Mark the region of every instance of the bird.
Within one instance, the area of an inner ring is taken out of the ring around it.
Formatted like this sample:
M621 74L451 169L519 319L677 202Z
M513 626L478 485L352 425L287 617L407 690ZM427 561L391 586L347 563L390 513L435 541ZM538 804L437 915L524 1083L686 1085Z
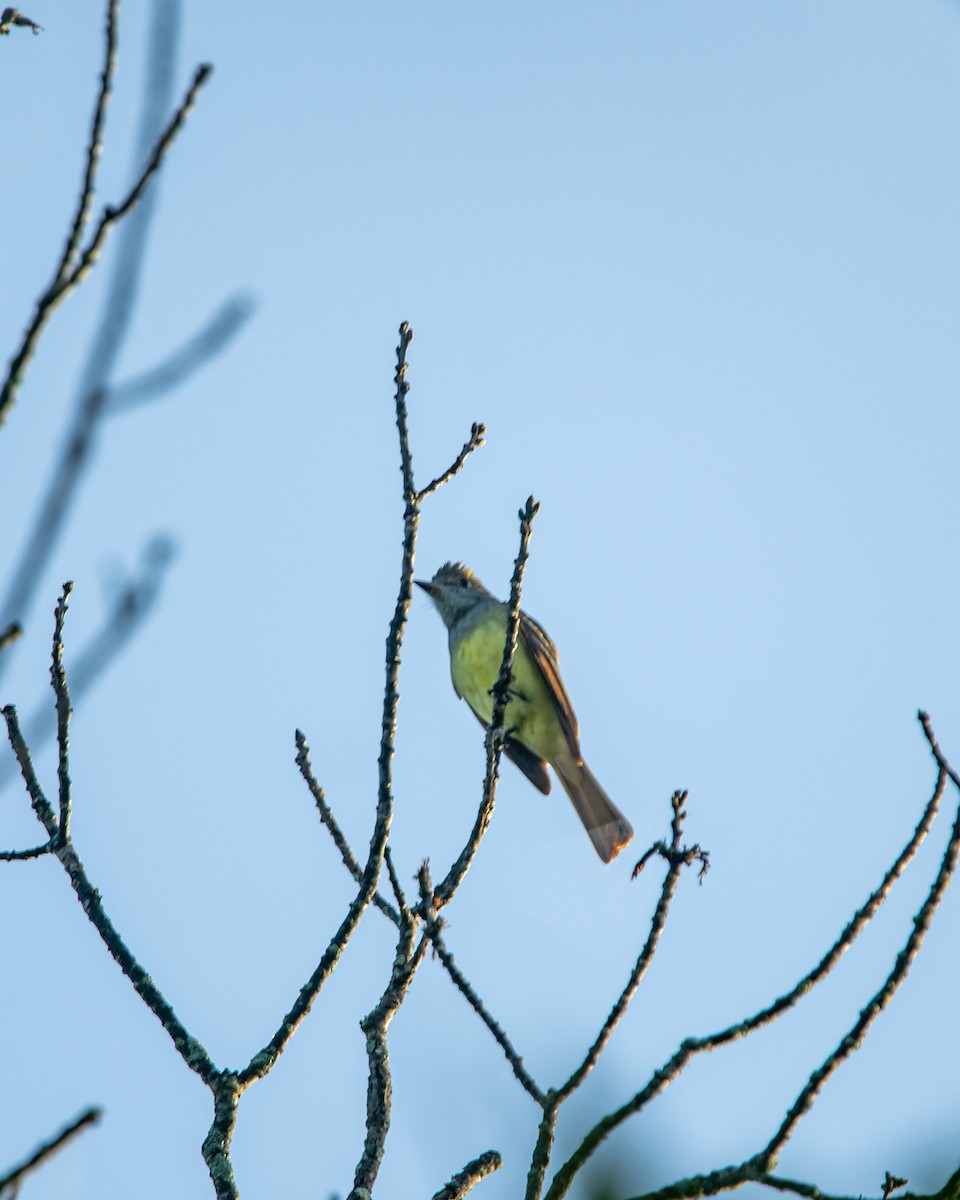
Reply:
M588 767L580 751L578 721L559 671L557 648L541 625L522 610L519 615L519 631L506 711L504 752L540 792L547 795L552 787L547 765L552 767L586 829L598 856L607 864L632 840L631 824L609 798ZM508 620L508 605L498 600L462 562L446 562L429 581L414 580L431 599L448 631L452 684L459 698L464 699L485 728L489 727L493 712L492 690L502 665Z

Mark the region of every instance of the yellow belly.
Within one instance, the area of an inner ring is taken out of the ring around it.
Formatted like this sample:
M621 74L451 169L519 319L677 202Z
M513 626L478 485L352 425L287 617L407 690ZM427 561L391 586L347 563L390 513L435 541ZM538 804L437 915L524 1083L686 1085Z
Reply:
M555 702L538 668L520 638L513 665L513 681L505 718L505 729L538 757L549 762L563 752L566 742ZM502 661L506 634L506 609L497 606L451 649L451 672L455 689L485 724L489 726L493 710L492 689L496 681Z

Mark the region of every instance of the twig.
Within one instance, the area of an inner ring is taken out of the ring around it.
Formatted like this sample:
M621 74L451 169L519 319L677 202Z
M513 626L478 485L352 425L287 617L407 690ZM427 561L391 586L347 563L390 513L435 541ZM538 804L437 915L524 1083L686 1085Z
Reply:
M16 1189L25 1177L42 1165L83 1131L99 1122L103 1111L100 1107L90 1107L83 1112L52 1139L40 1145L27 1160L0 1177L0 1196L9 1189Z
M489 1012L474 988L459 969L445 943L442 934L443 920L437 914L427 875L421 878L421 902L418 910L423 915L426 933L437 955L456 986L487 1027L501 1048L516 1077L526 1092L542 1107L545 1094L524 1066L522 1057L518 1054L505 1032Z
M39 783L28 746L21 733L17 709L12 705L7 705L1 710L7 726L8 738L21 772L34 812L51 839L51 847L58 830L57 818L52 807L47 800Z
M315 779L309 757L309 747L304 736L300 730L296 730L295 737L298 750L296 762L306 783L313 796L322 822L330 833L346 867L356 882L360 884L362 872L326 800L322 789ZM378 891L372 901L395 925L399 925L399 913Z
M116 595L102 627L76 657L71 670L71 693L78 704L121 654L154 609L160 597L163 583L174 555L174 548L167 539L157 536L150 541L144 551L140 571L129 580ZM56 722L52 720L48 705L42 704L24 724L25 740L37 750L56 732ZM16 774L15 764L6 757L0 760L0 791L4 788Z
M73 266L85 231L89 221L94 198L96 177L102 155L104 126L116 68L119 0L108 0L104 43L105 55L100 78L100 87L94 111L87 150L83 183L76 211L61 258L56 270L51 291L66 278Z
M523 577L528 556L532 525L540 506L531 495L520 513L520 546L511 581L504 652L498 677L493 689L493 711L485 739L486 765L482 798L473 829L464 848L436 890L434 901L438 909L450 902L471 864L492 817L499 774L500 761L507 734L504 723L519 631L519 617Z
M26 332L20 348L11 363L0 392L0 428L4 422L41 333L55 306L64 297L63 286L72 269L79 245L87 225L93 200L95 180L102 150L102 137L106 111L111 93L116 64L118 0L108 0L107 9L104 60L86 155L83 183L77 209L69 230L63 252L54 273L53 280L39 300L33 320Z
M35 812L51 837L51 851L60 861L87 916L103 940L109 952L144 1001L161 1023L189 1068L210 1086L219 1074L205 1049L185 1028L166 999L129 949L106 913L99 891L92 884L69 835L69 829L60 826L37 778L28 749L20 734L16 711L11 705L3 710L11 744L15 753ZM61 814L69 814L69 769L66 721L59 723L58 737ZM62 624L66 601L71 585L65 585L57 611L57 637L54 644L54 661L59 662L62 655Z
M408 907L406 898L394 865L389 843L384 850L384 860L397 904L401 914L405 912Z
M163 132L139 177L119 205L105 208L86 248L79 253L79 241L88 220L92 194L85 179L81 202L63 256L52 283L40 298L35 315L11 364L0 392L0 428L4 422L40 336L53 311L87 276L98 258L108 234L141 200L149 183L161 167L169 149L192 110L199 92L213 71L208 63L198 68L183 101ZM87 176L93 178L101 145L92 138L88 157ZM116 45L108 47L108 61L105 70L107 94L111 82ZM102 121L100 106L106 103L102 87L93 137L101 137ZM118 0L111 0L109 13L114 15ZM108 19L108 29L113 21L112 15Z
M53 852L52 851L52 845L49 840L41 845L22 850L0 851L0 861L29 861Z
M556 1093L558 1103L566 1099L583 1081L596 1064L609 1038L626 1011L656 952L683 866L690 864L698 854L703 854L698 846L689 850L682 846L683 825L686 815L684 807L687 797L687 791L676 791L672 798L672 840L669 848L660 843L659 851L669 864L647 938L624 989L605 1021L597 1037L580 1064Z
M69 726L73 712L63 662L63 627L69 600L74 584L70 581L64 585L61 597L55 611L55 629L52 652L51 679L56 702L58 758L58 785L59 813L58 828L55 841L58 848L66 844L70 839L71 785L68 756L69 740Z
M461 470L470 454L483 445L485 441L485 424L475 422L472 426L470 436L451 466L418 493L418 500L421 502L439 488L445 484Z
M497 1170L502 1166L502 1157L497 1151L489 1150L466 1165L463 1170L452 1177L448 1183L435 1194L432 1200L458 1200L469 1192L477 1183Z
M98 258L104 242L111 229L138 204L151 180L161 167L169 149L192 110L200 91L213 72L212 64L202 64L198 68L183 100L158 142L139 178L118 206L105 208L91 240L76 266L62 286L62 294L55 297L58 301L85 278Z
M659 843L652 849L668 861L669 867L651 923L650 932L626 985L595 1040L581 1063L561 1087L549 1090L542 1098L543 1112L538 1139L531 1161L525 1195L528 1200L539 1200L552 1148L556 1123L561 1105L581 1084L596 1064L609 1038L624 1014L655 954L679 880L682 869L697 860L701 862L700 879L707 870L708 856L699 846L688 848L681 845L683 823L686 813L683 807L687 797L686 791L677 791L672 798L673 815L671 844ZM588 1155L580 1156L578 1151L557 1173L547 1194L547 1198L563 1196ZM649 850L637 868L650 856Z

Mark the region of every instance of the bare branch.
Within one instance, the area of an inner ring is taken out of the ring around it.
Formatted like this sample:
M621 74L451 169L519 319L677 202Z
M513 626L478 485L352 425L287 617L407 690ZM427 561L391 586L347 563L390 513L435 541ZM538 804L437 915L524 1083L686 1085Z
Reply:
M485 424L475 422L472 426L470 436L451 466L419 492L418 498L421 502L439 488L445 484L461 470L470 454L483 445L485 441Z
M546 1171L550 1158L555 1137L556 1126L559 1109L559 1103L554 1092L550 1091L545 1098L544 1110L539 1127L537 1141L531 1159L524 1196L526 1200L538 1200L541 1195Z
M0 861L29 861L53 852L52 844L49 840L41 845L22 850L14 851L0 851Z
M470 866L492 817L502 753L507 733L503 728L519 631L519 616L523 576L529 553L528 549L533 521L540 507L531 495L520 513L520 546L512 577L508 611L506 640L499 675L492 691L494 700L491 722L486 732L486 769L482 798L473 830L463 850L436 891L434 902L439 909L451 900Z
M55 270L53 280L38 302L34 318L25 335L20 348L11 363L0 392L0 427L2 427L42 331L54 308L64 296L63 286L72 269L88 221L93 200L95 180L102 151L102 138L107 106L111 95L116 64L118 0L108 0L107 9L104 60L99 91L95 106L85 164L84 177L78 204L60 260Z
M66 278L73 266L89 220L94 197L96 177L103 149L103 132L108 104L113 90L113 83L116 67L119 0L108 0L107 6L104 50L105 56L100 78L100 87L94 111L86 156L84 178L76 211L61 259L55 272L51 293Z
M818 964L789 991L766 1007L742 1021L710 1035L685 1039L676 1052L651 1077L647 1084L622 1106L598 1122L586 1135L577 1149L557 1172L546 1194L546 1200L558 1200L566 1194L576 1174L610 1132L647 1105L679 1076L692 1058L744 1037L776 1020L792 1008L830 973L841 957L877 913L908 864L912 861L938 813L947 778L947 769L941 756L937 758L940 768L934 790L912 835L878 887L856 913ZM730 1167L709 1176L714 1181L730 1179L729 1172L737 1172L741 1168ZM762 1173L753 1166L750 1181ZM925 724L924 728L933 749L935 743ZM737 1174L737 1183L723 1186L738 1186L745 1179Z
M626 1011L656 952L683 866L690 864L701 851L699 846L689 849L682 846L683 825L686 815L684 807L687 797L687 791L676 791L672 798L672 841L670 847L661 845L661 852L669 864L647 938L623 991L605 1021L597 1037L578 1067L557 1091L558 1102L565 1100L583 1081L596 1064L609 1038Z
M407 910L408 906L406 898L394 865L389 843L385 848L384 855L384 859L394 896L401 914Z
M69 731L72 709L62 658L63 652L62 634L69 598L73 589L73 582L64 583L60 600L55 611L55 629L52 652L51 677L56 703L58 756L58 782L59 818L56 842L58 846L66 843L70 838L71 784L68 759Z
M401 326L397 356L395 404L404 486L404 537L400 589L386 644L386 677L381 732L378 797L374 828L366 864L360 878L359 890L338 930L312 975L268 1044L255 1055L238 1077L242 1089L268 1073L309 1011L319 992L336 965L362 915L377 893L381 868L388 840L394 802L392 772L399 692L400 651L412 595L413 567L419 508L413 477L407 427L406 396L408 392L406 353L414 335L405 321ZM322 790L311 787L322 818L332 831L332 813L324 819L325 802L321 805ZM346 844L341 835L338 845L342 853ZM350 870L351 856L343 858ZM309 787L312 777L304 774Z
M110 386L106 399L106 412L111 415L129 412L168 393L178 387L229 345L254 312L254 304L248 297L237 295L225 302L200 330L163 362L125 382Z
M496 1151L490 1150L473 1160L460 1172L452 1177L448 1183L433 1196L432 1200L459 1200L479 1182L502 1166L502 1156Z
M911 932L885 981L861 1012L858 1019L836 1048L810 1077L777 1132L755 1160L765 1172L771 1170L780 1151L792 1135L801 1119L810 1109L828 1080L848 1057L860 1047L872 1024L889 1002L906 977L957 866L960 849L960 805L957 814L950 839L941 861L940 869L923 904L914 919ZM940 766L956 783L956 778L940 755L931 731L928 735ZM923 731L929 731L926 723Z
M90 465L103 419L113 410L118 394L109 387L111 373L135 312L137 288L145 259L146 243L156 192L150 189L132 217L122 227L104 306L80 379L75 407L61 452L20 559L13 570L0 615L0 619L26 619L34 595L84 473ZM142 179L142 158L154 150L164 126L173 91L173 66L180 7L176 0L154 0L137 145L136 178ZM199 364L195 356L205 345L211 354L221 347L232 323L236 329L236 310L228 306L200 336L163 367L120 388L121 395L133 403L145 392L158 393ZM76 245L66 249L51 290L75 268ZM78 216L86 226L92 194L81 200ZM41 298L38 311L44 308L46 298ZM0 674L9 665L0 661Z
M214 1099L214 1119L202 1145L202 1153L215 1189L217 1200L238 1200L239 1196L230 1157L230 1147L236 1122L239 1097L242 1090L236 1073L224 1071L209 1083Z
M105 240L111 229L140 202L149 183L162 166L167 153L193 109L200 91L214 70L210 64L202 64L196 71L192 82L183 100L157 144L138 180L118 206L105 208L91 240L76 266L64 282L60 293L56 298L57 302L68 292L74 289L89 273L99 256Z
M34 810L50 835L52 852L60 861L87 916L103 940L109 952L140 996L164 1027L187 1066L210 1086L219 1074L204 1048L185 1028L166 999L126 945L105 911L99 891L92 884L69 835L69 829L60 827L36 777L28 749L20 734L16 711L11 705L3 710L11 743L21 768ZM69 814L69 759L66 718L58 722L60 814ZM57 631L53 652L55 690L58 685L56 676L62 657L62 630L66 600L71 585L66 585L57 612Z
M98 258L109 233L141 200L148 185L163 163L169 149L192 110L199 92L213 71L208 63L198 68L183 101L160 138L144 169L132 188L118 206L105 208L90 241L74 265L73 260L77 250L74 238L76 227L72 231L64 257L54 281L38 302L37 312L11 365L0 393L0 427L4 422L40 336L53 311L87 276ZM91 198L84 193L81 205L88 206ZM85 226L88 214L84 206L82 219ZM111 0L111 12L115 9L117 0Z
M131 578L116 595L102 627L76 657L71 670L71 693L78 704L125 649L157 604L165 577L174 553L171 542L158 535L145 548L140 573ZM25 724L25 740L36 749L45 743L57 730L46 705L41 705ZM12 762L5 758L0 761L0 791L8 784L16 772Z
M442 937L443 919L438 916L434 903L428 876L422 875L421 880L421 901L419 909L424 919L426 932L435 952L456 986L487 1027L503 1051L516 1077L526 1092L542 1107L544 1101L544 1093L526 1069L522 1059L499 1024L491 1015L473 987L457 966Z
M28 746L21 734L17 709L12 705L7 705L1 710L7 726L8 738L21 772L35 814L43 825L51 840L56 836L58 829L57 819L53 809L47 800L39 783Z
M362 877L362 872L326 800L322 789L315 779L309 757L309 747L304 736L300 730L296 730L295 737L298 750L296 761L298 767L313 796L322 822L330 833L346 867L358 885ZM374 895L373 902L395 925L399 925L400 918L397 910L378 892Z
M389 1024L402 1003L417 970L422 962L428 939L423 934L414 948L418 919L405 907L401 912L400 932L389 982L376 1008L359 1022L366 1039L368 1071L366 1134L363 1151L355 1172L354 1185L347 1200L368 1200L379 1172L390 1123L392 1100L392 1087L387 1040Z
M98 1123L102 1115L102 1109L95 1107L89 1107L52 1139L38 1147L27 1160L0 1177L0 1196L9 1189L16 1189L25 1177L42 1165L77 1136L86 1129Z

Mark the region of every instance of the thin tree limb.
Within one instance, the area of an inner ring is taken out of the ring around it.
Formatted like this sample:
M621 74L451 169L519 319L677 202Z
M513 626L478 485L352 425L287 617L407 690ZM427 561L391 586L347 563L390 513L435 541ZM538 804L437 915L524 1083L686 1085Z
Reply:
M701 853L699 846L688 850L682 846L682 833L686 813L683 806L687 798L686 791L676 791L672 798L672 842L670 848L662 847L662 852L669 864L647 938L623 991L605 1021L597 1037L580 1064L567 1080L557 1091L558 1100L562 1102L579 1086L596 1064L609 1038L626 1011L656 952L679 881L683 867L691 863L695 855Z
M546 1095L525 1067L523 1060L502 1028L490 1013L471 984L459 969L442 936L443 919L438 916L431 893L421 889L420 911L424 914L425 930L436 954L455 985L489 1030L501 1048L517 1079L526 1092L542 1107Z
M105 911L99 891L92 884L69 835L69 830L61 827L39 783L26 745L20 734L15 708L7 706L3 711L11 741L35 812L51 837L51 851L61 863L86 914L119 967L130 980L140 997L161 1023L188 1067L211 1087L219 1074L206 1050L185 1028L164 996L127 946ZM61 790L60 813L69 813L69 766L65 722L59 725L58 743L60 767L58 774ZM72 585L66 584L57 609L57 639L54 646L54 660L59 661L62 655L62 625L66 602Z
M926 714L920 713L920 720L940 768L933 792L913 833L879 885L848 923L817 965L786 993L748 1018L709 1035L685 1039L677 1050L625 1104L597 1122L585 1136L576 1150L559 1169L550 1184L544 1200L561 1200L581 1167L609 1134L631 1116L642 1109L679 1077L692 1058L738 1040L775 1021L792 1008L831 972L841 957L875 916L926 837L939 811L949 772L933 737Z
M418 493L418 500L421 502L439 488L445 484L461 470L470 454L480 447L485 444L485 424L475 422L472 426L470 436L451 466L444 472L433 480Z
M174 553L173 545L163 536L155 536L145 548L141 569L117 593L101 628L77 655L71 669L71 693L78 704L125 649L156 606ZM56 721L52 719L48 706L43 703L24 724L24 736L28 744L37 749L56 733ZM5 757L0 760L0 790L7 786L16 774L16 765Z
M435 1194L432 1200L460 1200L479 1182L502 1166L502 1157L497 1151L489 1150L466 1165L463 1170L452 1177L448 1183Z
M533 521L540 507L531 495L518 515L520 520L520 546L511 581L504 652L497 680L492 690L494 702L492 716L485 738L486 760L485 777L481 802L472 832L460 854L436 890L434 902L439 910L452 899L471 864L492 817L495 801L501 757L507 734L504 723L519 632L519 616L523 577L527 561Z
M23 1180L86 1129L98 1123L104 1112L100 1107L90 1107L84 1111L75 1119L50 1140L42 1144L23 1162L0 1177L0 1196L9 1190L12 1196Z

